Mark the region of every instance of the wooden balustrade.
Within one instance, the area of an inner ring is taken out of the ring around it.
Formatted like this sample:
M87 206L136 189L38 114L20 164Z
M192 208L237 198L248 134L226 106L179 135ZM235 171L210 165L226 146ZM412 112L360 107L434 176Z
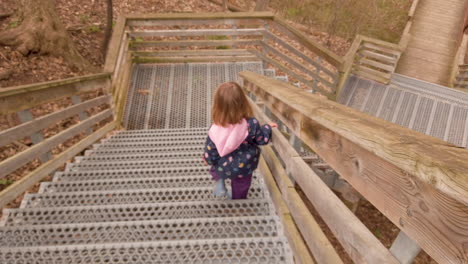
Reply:
M367 115L333 102L326 100L290 85L250 72L240 73L244 80L245 88L252 93L299 138L323 159L379 210L439 263L462 263L468 261L465 246L468 242L468 229L464 228L468 223L468 151L445 142ZM320 198L313 194L317 187L311 184L312 176L305 176L296 180L312 202ZM300 168L293 158L283 160L295 176L294 169ZM333 223L336 216L324 219L329 225ZM371 248L360 247L356 249L362 254ZM327 209L321 209L320 214L325 218L322 214L329 213Z
M77 154L115 127L114 121L102 128L93 133L93 128L111 118L114 112L110 109L111 97L108 93L110 84L109 73L99 74L9 88L0 91L0 115L11 115L17 113L28 118L22 118L23 123L9 128L0 132L0 148L15 142L19 142L25 138L31 138L33 145L0 162L0 178L4 178L39 157L42 164L37 168L0 193L0 207L4 206L23 192L30 188L40 180L51 173ZM34 119L29 109L48 107L47 104L54 103L59 100L63 103L69 100L69 105L60 110L38 117ZM58 146L79 136L83 138L85 134L89 135L81 141L57 155L53 158L50 152ZM72 125L64 128L58 127L58 133L48 137L44 137L43 131L52 127L65 120L69 120L74 117L79 117ZM94 97L82 102L80 96L88 97L94 93Z
M449 83L449 87L458 88L468 88L468 64L465 64L464 60L465 58L468 46L468 34L464 34L460 45L455 56L453 61Z

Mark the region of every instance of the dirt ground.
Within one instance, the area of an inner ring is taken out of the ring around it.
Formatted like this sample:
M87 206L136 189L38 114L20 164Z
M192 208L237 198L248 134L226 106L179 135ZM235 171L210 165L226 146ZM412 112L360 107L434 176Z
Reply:
M104 36L106 13L105 1L89 0L56 0L57 11L81 54L96 67L102 67L104 58L101 52L101 47ZM72 77L93 73L86 71L77 71L68 66L61 58L31 54L25 57L10 47L0 46L0 72L10 70L10 76L0 81L0 88ZM222 11L222 8L206 0L114 0L114 19L121 14L142 13L185 12L211 12ZM389 247L399 231L394 225L367 201L362 201L356 214L384 245ZM344 55L350 45L349 41L336 37L330 38L327 33L318 31L306 25L294 24L311 38L323 44L328 43L333 51L340 55ZM14 12L17 7L17 0L1 0L0 5L0 14ZM0 32L9 28L18 26L17 18L13 15L4 19L0 19ZM338 249L345 263L352 263L349 258L323 222L320 223ZM422 252L414 263L436 263ZM10 150L4 153L0 160L5 159L9 156L21 150L22 146L15 146ZM6 125L0 123L0 131L6 129ZM19 204L20 198L11 205ZM320 217L314 212L316 219ZM314 206L309 204L312 211ZM31 169L25 168L25 172Z

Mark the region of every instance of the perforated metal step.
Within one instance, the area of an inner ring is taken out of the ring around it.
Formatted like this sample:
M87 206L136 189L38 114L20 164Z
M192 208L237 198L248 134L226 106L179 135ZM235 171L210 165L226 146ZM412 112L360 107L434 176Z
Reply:
M218 198L213 196L213 188L211 187L172 188L168 189L146 189L131 191L109 191L87 192L56 193L28 194L24 197L21 208L30 208L72 206L107 205L116 204L138 204L171 202L175 203L179 202L224 200L227 198ZM254 185L249 191L248 199L263 199L265 196L263 188Z
M143 142L127 143L123 143L101 144L97 146L97 149L126 149L130 148L149 149L157 150L162 147L169 147L169 148L181 146L187 147L188 146L196 146L203 147L205 142L206 137L202 139L183 142L179 141L172 141L164 142L166 141L156 142Z
M182 168L185 167L194 167L201 166L207 168L203 161L200 153L199 156L195 158L163 159L148 160L138 161L115 161L93 162L83 162L70 164L67 169L71 171L85 171L106 170L113 171L113 170L136 169L152 169L174 167Z
M127 148L120 148L111 149L113 148L104 149L106 148L91 150L86 153L92 156L99 155L144 155L158 153L171 153L190 152L194 152L198 151L202 154L204 145L196 145L194 146L182 146L160 147L155 147L141 148L133 147Z
M174 168L144 169L139 169L117 170L113 171L107 170L103 170L71 172L58 172L54 175L53 182L64 181L78 181L99 180L124 179L131 178L135 179L140 178L159 178L173 176L175 177L180 176L191 177L200 176L204 176L209 175L209 171L208 167L204 166L205 167L184 167L180 168L172 167Z
M86 244L109 243L141 242L148 241L171 241L194 240L220 239L239 238L258 238L275 237L279 235L281 231L278 225L278 218L275 216L267 217L247 217L225 218L208 218L188 219L145 221L106 223L75 224L53 225L24 226L20 227L4 227L0 228L0 247L20 247L43 246Z
M197 176L197 175L189 177L185 176L178 176L154 178L132 178L120 179L98 180L79 181L57 182L42 182L40 188L39 193L68 192L100 191L120 190L134 190L143 189L166 188L184 188L195 187L212 186L213 182L210 176L204 174ZM252 185L257 185L260 181L254 173ZM227 181L227 185L229 185L229 181Z
M263 200L243 200L203 201L175 203L144 204L93 206L67 207L43 208L4 209L1 226L42 225L77 223L88 223L111 222L174 219L206 218L229 217L254 216L270 216L274 211L270 200L265 199Z
M193 141L198 142L205 142L207 135L207 133L200 135L172 135L168 136L146 137L133 137L117 138L113 138L103 141L102 145L106 145L118 143L124 143L128 144L139 143L150 143L148 144L160 142L171 143L175 141L176 143L180 143L180 145L184 145L186 141L187 142Z
M142 154L124 155L126 154L120 155L89 155L92 153L88 153L88 156L82 157L78 157L80 163L86 162L90 162L123 161L142 161L162 159L163 160L167 159L188 158L199 158L203 156L201 151L192 152L191 150L186 152L166 153L152 153Z
M0 263L8 264L25 263L43 264L58 263L76 264L89 263L113 263L117 264L138 263L233 263L293 263L291 253L284 238L243 238L241 239L221 239L201 241L147 242L103 245L89 245L44 247L7 248L0 250Z

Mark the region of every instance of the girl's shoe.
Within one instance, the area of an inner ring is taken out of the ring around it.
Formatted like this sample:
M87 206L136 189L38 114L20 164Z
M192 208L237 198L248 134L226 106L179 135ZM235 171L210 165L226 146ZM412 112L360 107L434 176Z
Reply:
M222 179L220 179L214 183L214 188L213 193L215 197L222 197L227 196L230 198L231 196L229 192L227 190L225 185L225 181Z

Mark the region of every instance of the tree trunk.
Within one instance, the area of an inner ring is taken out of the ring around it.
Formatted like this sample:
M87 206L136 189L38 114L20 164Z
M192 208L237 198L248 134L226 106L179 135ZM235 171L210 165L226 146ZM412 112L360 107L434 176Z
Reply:
M55 9L53 0L19 0L20 7L18 16L21 22L20 26L5 31L0 33L0 44L11 46L15 46L18 51L25 56L31 53L35 53L63 57L66 62L71 66L81 70L91 68L91 64L80 55L71 39L69 37L65 28L59 19Z
M105 37L103 45L102 50L103 57L107 56L106 55L110 39L112 34L113 20L113 5L112 0L107 0L107 19L105 33Z
M228 11L228 0L223 0L223 9L225 12Z
M269 2L269 0L257 0L256 5L254 11L265 11L267 9Z

